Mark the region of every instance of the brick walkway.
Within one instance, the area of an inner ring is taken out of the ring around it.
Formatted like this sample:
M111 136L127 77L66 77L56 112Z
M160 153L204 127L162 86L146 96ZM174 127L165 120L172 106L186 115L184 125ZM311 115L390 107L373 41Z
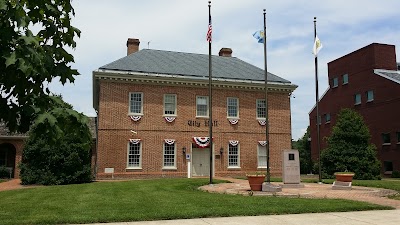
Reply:
M397 191L385 189L355 186L352 187L352 190L332 190L332 185L328 184L304 183L305 188L283 188L281 192L272 193L268 192L253 192L252 195L270 195L292 197L317 198L337 198L354 200L367 202L386 206L390 206L395 208L400 209L400 201L387 198L386 196L398 193ZM226 183L211 185L213 186L208 185L200 187L200 189L208 192L212 192L230 194L250 195L250 187L247 180L227 178L219 178L217 179L227 180L233 183ZM278 185L283 183L273 183Z
M40 185L21 185L21 180L19 179L13 179L5 182L1 182L0 185L0 191L13 190L17 189L30 188L37 187Z

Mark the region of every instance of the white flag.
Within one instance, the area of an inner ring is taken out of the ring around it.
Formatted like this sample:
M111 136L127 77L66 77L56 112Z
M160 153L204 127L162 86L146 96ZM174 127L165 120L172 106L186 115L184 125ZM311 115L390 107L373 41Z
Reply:
M315 56L316 58L317 56L317 55L320 50L320 48L321 50L323 46L321 42L318 37L317 35L315 38L315 41L313 47L313 53Z

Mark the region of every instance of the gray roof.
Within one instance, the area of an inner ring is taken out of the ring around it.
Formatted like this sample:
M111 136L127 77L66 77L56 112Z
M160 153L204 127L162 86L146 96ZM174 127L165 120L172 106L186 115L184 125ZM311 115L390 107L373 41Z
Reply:
M376 74L381 76L385 78L393 81L399 84L400 84L400 71L395 71L379 69L376 69L375 72Z
M208 64L209 56L206 54L197 54L148 49L144 49L124 57L113 62L100 67L100 69L136 72L158 74L179 75L192 78L203 78L208 77L209 69ZM264 81L264 70L241 60L235 57L225 57L213 55L212 58L212 78L218 78L240 80ZM290 84L291 82L276 75L268 73L268 81L271 82L285 83Z

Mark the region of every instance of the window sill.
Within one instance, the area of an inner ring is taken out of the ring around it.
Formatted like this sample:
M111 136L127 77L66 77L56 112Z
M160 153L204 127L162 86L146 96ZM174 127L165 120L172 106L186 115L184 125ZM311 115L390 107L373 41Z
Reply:
M342 86L349 84L347 83L343 83Z
M338 86L333 86L332 89L337 88L339 86L337 85Z
M330 124L332 122L329 121L327 122L324 123L326 124Z
M162 170L166 171L167 170L177 170L177 167L163 167Z
M397 145L400 145L400 142L397 142Z
M128 113L128 116L144 116L144 114L142 113Z
M392 173L392 171L386 171L385 170L384 175L391 175Z
M142 170L142 167L127 167L126 170Z
M267 166L258 166L257 169L267 169Z
M235 119L239 120L241 118L237 117L227 117L227 119Z
M357 106L362 104L361 103L356 103L353 105Z
M164 114L163 117L177 117L177 115L172 115Z
M226 169L231 170L241 170L241 167L237 166L228 166L228 168Z
M201 118L208 119L210 117L208 116L196 116L196 118Z
M390 146L392 144L390 143L383 143L382 146Z
M373 102L374 100L373 98L372 100L368 100L367 103Z

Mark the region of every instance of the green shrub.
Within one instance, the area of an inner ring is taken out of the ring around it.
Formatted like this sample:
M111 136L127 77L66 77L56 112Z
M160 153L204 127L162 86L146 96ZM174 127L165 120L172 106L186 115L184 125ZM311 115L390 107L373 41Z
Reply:
M339 112L336 125L333 127L331 136L327 138L328 142L328 147L321 152L321 159L323 174L330 176L336 172L351 171L355 173L354 179L370 180L371 179L380 179L380 162L377 157L377 149L370 141L371 136L368 128L365 124L361 115L350 109L343 109Z
M4 166L0 166L0 178L8 178L6 179L10 178L10 171Z
M20 174L22 184L34 184L53 185L79 183L90 182L92 177L91 174L91 158L90 151L92 140L88 125L88 118L82 114L77 112L69 107L58 107L39 115L35 121L29 133L29 137L23 149L22 162L20 166L21 171Z
M393 171L391 177L394 178L400 178L400 171Z

